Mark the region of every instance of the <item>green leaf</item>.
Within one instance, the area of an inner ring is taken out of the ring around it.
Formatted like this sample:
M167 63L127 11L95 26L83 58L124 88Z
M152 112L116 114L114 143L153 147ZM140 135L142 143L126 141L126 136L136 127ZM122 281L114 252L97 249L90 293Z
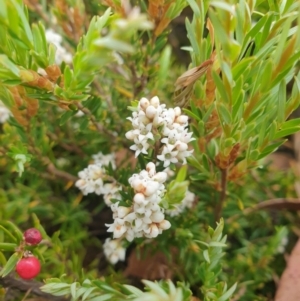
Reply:
M187 165L183 165L179 170L176 177L176 181L181 182L185 180L186 179L187 171Z
M16 252L9 258L6 264L0 272L0 276L4 277L8 275L15 267L17 263L20 259L21 258L19 253Z
M191 111L187 109L183 109L183 112L190 117L198 121L202 120L201 119L200 117Z
M64 70L64 86L67 90L68 89L70 88L73 77L73 71L71 70L69 65L66 65L66 66Z
M274 135L274 139L277 139L285 137L293 134L300 131L300 124L297 126L285 129L279 131Z
M227 247L227 245L225 243L213 241L209 243L209 246L212 247L219 247L224 248L222 247Z
M124 284L123 287L125 287L129 292L138 297L142 296L143 294L143 292L139 289L131 285L128 285Z
M89 296L96 288L94 287L90 287L92 288L87 288L83 294L82 297L82 301L85 301Z
M227 124L231 124L232 120L231 119L231 115L229 111L223 103L218 102L216 106L221 120L225 122Z
M1 65L8 69L12 74L16 76L16 78L19 78L20 76L18 67L12 62L10 60L6 55L2 54L0 54L0 65Z
M24 12L24 6L21 6L18 2L14 0L10 0L13 5L15 8L18 14L18 16L21 21L22 27L25 33L25 35L19 37L26 39L29 43L27 44L31 46L33 45L33 38L32 33L30 28L29 23L26 16Z
M168 45L163 51L160 58L159 63L160 68L159 69L157 79L159 87L160 87L164 84L169 71L171 59L171 47Z
M186 28L187 32L187 35L189 39L194 52L195 56L200 56L201 54L198 42L194 28L193 29L192 25L188 19L189 18L186 18L185 23Z
M79 283L75 282L71 284L70 288L70 292L73 300L76 300L76 298L77 284Z
M72 116L76 114L76 112L74 111L67 111L64 113L63 114L60 119L59 125L61 126L65 124Z
M115 296L112 294L104 294L100 296L98 296L87 300L90 301L100 301L113 300L112 298Z
M261 159L272 153L277 150L279 146L283 144L286 140L282 140L282 141L277 142L270 145L263 149L263 150L259 156L258 155L258 159Z
M212 76L215 84L216 84L218 92L220 93L221 97L224 101L225 103L229 103L229 98L227 94L226 89L219 75L213 70L212 72Z
M225 301L229 300L229 299L232 295L236 289L237 285L237 283L235 283L230 289L229 288L225 294L223 294L220 298L219 297L217 301Z
M195 0L187 0L188 3L191 8L192 9L195 16L195 17L199 18L201 17L201 13L198 5Z
M204 259L209 263L210 263L210 259L209 255L208 250L204 250L203 253Z
M0 242L0 250L5 251L15 251L15 250L18 245L14 243L5 243Z
M279 87L278 100L278 104L277 119L279 124L283 123L285 120L285 114L286 96L286 85L285 80L282 80Z

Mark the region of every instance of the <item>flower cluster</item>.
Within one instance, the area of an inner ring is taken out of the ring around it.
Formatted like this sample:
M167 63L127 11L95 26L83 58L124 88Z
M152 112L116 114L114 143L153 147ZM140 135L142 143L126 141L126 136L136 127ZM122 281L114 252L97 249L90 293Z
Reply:
M10 114L10 110L6 107L5 106L2 102L1 100L0 102L0 123L2 124L6 122L9 118L11 113Z
M117 239L112 240L109 238L108 237L103 245L103 247L104 253L109 262L113 263L111 264L115 264L119 261L123 261L125 260L126 250L122 245L122 244L121 240L117 240Z
M115 154L113 153L105 155L100 152L92 156L95 165L96 164L100 164L105 166L109 166L109 164L111 164L113 169L116 169L115 156Z
M56 64L60 65L63 61L67 63L71 63L72 61L72 55L62 46L61 45L63 38L58 34L51 29L47 29L45 33L46 39L49 42L55 45L56 49L56 56L55 58Z
M112 178L107 176L105 168L102 166L108 166L110 162L112 166L115 170L116 165L115 164L114 155L103 155L101 152L93 156L95 163L88 165L88 167L78 173L80 179L76 181L75 186L81 190L84 195L86 195L90 193L94 193L98 195L103 195L105 202L107 206L111 206L111 199L120 199L120 195L119 192L122 188L114 181L112 181Z
M169 221L165 220L163 209L159 205L160 202L165 190L164 182L166 181L168 175L164 172L156 173L155 164L151 162L146 165L146 170L142 170L139 174L135 174L129 178L129 183L133 189L135 194L133 198L133 203L131 207L120 206L118 202L112 205L111 207L113 214L114 223L109 225L108 232L113 232L113 237L118 238L125 237L128 241L132 241L136 237L142 237L153 238L158 236L164 230L169 229L171 225Z
M192 136L192 132L188 132L188 116L181 114L181 109L178 107L167 109L165 104L160 104L160 99L156 96L149 100L145 98L141 99L138 104L137 111L133 112L132 117L127 118L131 121L133 129L126 133L126 138L133 141L135 143L129 148L135 151L136 158L141 153L148 154L148 150L152 145L156 145L156 140L160 139L160 143L162 144L159 155L157 155L157 159L164 162L164 168L173 163L181 162L186 165L186 158L191 155L192 150L188 150L188 143L193 140Z
M170 209L166 210L166 214L167 214L173 217L176 216L180 215L186 208L191 208L193 204L195 198L195 194L187 190L184 198L181 203L177 205Z

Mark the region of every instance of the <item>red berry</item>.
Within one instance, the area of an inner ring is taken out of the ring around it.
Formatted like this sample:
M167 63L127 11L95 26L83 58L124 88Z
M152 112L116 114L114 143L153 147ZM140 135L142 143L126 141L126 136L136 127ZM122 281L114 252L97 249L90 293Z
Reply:
M35 277L39 274L41 267L39 260L35 257L33 256L31 256L29 257L20 259L16 266L16 271L21 278L24 279L31 279Z
M31 245L36 245L40 243L42 239L42 235L41 235L40 231L34 228L31 228L25 231L23 236L26 243L26 244Z

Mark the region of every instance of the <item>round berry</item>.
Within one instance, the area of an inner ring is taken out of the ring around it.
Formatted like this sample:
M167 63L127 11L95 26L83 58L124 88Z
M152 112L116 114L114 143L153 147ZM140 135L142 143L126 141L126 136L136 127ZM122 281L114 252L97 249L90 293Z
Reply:
M25 231L23 236L26 243L26 244L31 245L36 245L40 243L42 239L42 235L41 235L40 231L34 228L31 228Z
M31 257L23 258L20 260L18 262L16 266L16 271L21 278L23 279L27 279L27 280L31 279L35 277L39 274L41 267L39 260L35 257L33 256L29 256Z

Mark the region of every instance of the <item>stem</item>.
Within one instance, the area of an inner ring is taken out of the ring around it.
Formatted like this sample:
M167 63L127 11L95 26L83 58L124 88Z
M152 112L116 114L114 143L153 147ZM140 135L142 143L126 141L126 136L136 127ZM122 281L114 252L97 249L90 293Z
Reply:
M98 122L97 122L96 118L90 110L82 105L83 104L74 102L78 109L88 116L90 120L94 125L99 133L103 135L104 134L105 134L111 139L114 141L119 141L123 146L127 148L128 146L126 142L115 133L107 129L101 124Z
M18 295L20 291L22 292L26 292L30 290L30 294L33 295L38 296L45 299L45 300L58 301L67 301L71 299L58 296L54 296L48 293L46 293L40 290L40 288L43 284L43 283L35 281L34 280L28 281L20 279L17 279L9 275L3 278L0 277L0 285L6 288L9 288L9 291L7 292L7 296L11 294L13 295L16 294Z
M219 202L215 208L215 221L218 222L219 222L220 219L222 214L222 210L224 205L224 203L226 196L227 178L227 169L221 169L221 189Z

